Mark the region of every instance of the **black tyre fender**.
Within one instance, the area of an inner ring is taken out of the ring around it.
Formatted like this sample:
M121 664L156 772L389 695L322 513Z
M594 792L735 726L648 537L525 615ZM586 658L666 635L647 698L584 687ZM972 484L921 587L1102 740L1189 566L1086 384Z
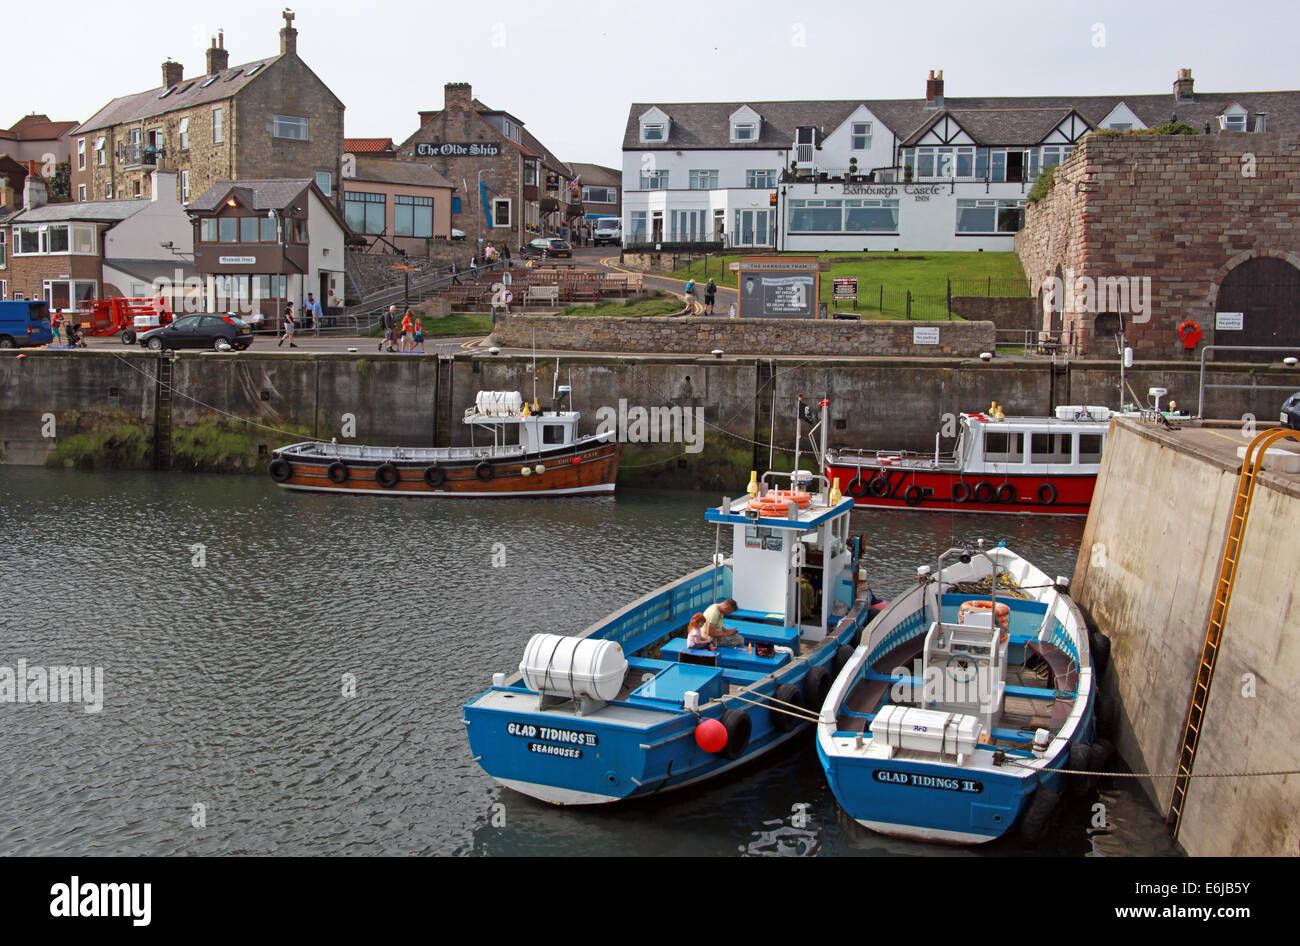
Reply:
M494 477L494 471L492 465L486 461L481 461L475 468L475 474L478 479L483 482L488 482Z
M969 499L971 491L969 486L963 481L959 481L952 486L951 496L953 501L957 503L964 503Z
M390 489L397 485L400 479L400 474L397 467L391 462L386 462L376 468L374 476L376 482L382 487L386 489Z
M1015 487L1009 483L1002 483L997 490L997 498L1000 503L1007 504L1014 502L1017 497Z
M349 477L349 469L346 463L336 460L329 465L326 472L328 480L336 484L341 484L347 481Z
M432 488L436 488L440 486L445 482L446 474L444 470L436 463L426 467L423 473L423 479L426 485Z
M921 488L916 485L909 486L904 494L904 500L909 507L914 507L919 505L922 500L923 493Z
M1054 811L1060 799L1060 794L1040 785L1036 790L1020 823L1020 831L1023 838L1034 845L1041 842L1049 830Z
M1068 768L1077 771L1090 771L1093 746L1087 743L1075 742L1069 746ZM1095 785L1095 778L1085 775L1074 774L1067 777L1066 782L1068 792L1072 795L1081 795L1092 789Z
M839 674L852 656L854 649L847 644L841 644L837 648L832 664L835 677Z
M883 473L877 472L867 484L867 490L870 495L877 498L885 496L889 491L889 486L888 479Z
M789 732L798 726L801 720L787 712L782 711L791 708L779 704L773 707L773 722L777 729L783 732ZM776 690L776 698L784 704L792 704L800 708L804 708L803 697L799 687L792 684L782 684Z
M722 722L727 734L727 742L722 752L729 760L737 760L742 756L748 744L752 730L752 722L748 714L741 710L732 709L725 712L722 718Z
M867 483L863 481L859 472L849 483L847 492L851 497L858 498L864 496L867 492Z
M987 503L993 499L994 491L992 484L987 481L982 481L973 488L972 495L976 502Z
M810 669L803 682L803 688L804 706L814 713L819 713L825 701L831 687L832 679L829 671L823 666L817 666Z
M293 469L289 461L282 457L277 457L271 461L269 468L270 476L278 483L284 483L293 476Z
M1039 504L1049 506L1055 504L1058 497L1058 493L1056 487L1050 483L1044 483L1039 488L1037 492L1037 497Z
M1096 772L1108 772L1114 753L1114 747L1110 740L1103 738L1098 738L1092 745L1092 750L1090 754L1089 769Z
M1089 633L1090 647L1094 671L1094 680L1104 675L1109 665L1111 642L1109 638L1095 630Z
M1099 689L1096 696L1095 705L1095 713L1096 731L1099 736L1111 737L1115 735L1119 714L1119 705L1111 694L1103 692Z

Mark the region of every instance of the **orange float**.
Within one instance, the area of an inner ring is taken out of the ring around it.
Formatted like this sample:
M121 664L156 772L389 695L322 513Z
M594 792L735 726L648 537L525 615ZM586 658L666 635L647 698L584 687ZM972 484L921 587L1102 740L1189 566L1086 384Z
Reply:
M995 609L992 601L980 599L963 602L959 609L959 623L965 623L965 618L968 613L993 610L995 615L995 619L1002 632L1001 643L1009 640L1009 617L1010 609L1008 605L998 602Z

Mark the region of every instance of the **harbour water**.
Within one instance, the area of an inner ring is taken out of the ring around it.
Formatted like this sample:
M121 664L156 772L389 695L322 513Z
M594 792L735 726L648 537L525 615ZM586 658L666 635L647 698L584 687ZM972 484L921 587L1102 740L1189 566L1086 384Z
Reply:
M518 662L534 632L574 633L644 592L709 560L715 537L701 515L717 494L624 489L616 497L482 502L311 495L280 490L266 478L58 471L0 466L0 666L103 668L102 710L86 713L83 703L0 703L0 855L60 854L621 855L985 854L1120 855L1171 853L1159 817L1135 786L1118 779L1064 807L1048 840L1032 850L1014 838L976 849L935 847L881 838L841 814L818 766L810 738L720 781L627 806L559 810L501 789L473 763L461 723L460 705ZM1072 574L1083 520L893 512L854 516L853 532L866 535L872 581L903 579L949 544L1001 539L1051 574Z

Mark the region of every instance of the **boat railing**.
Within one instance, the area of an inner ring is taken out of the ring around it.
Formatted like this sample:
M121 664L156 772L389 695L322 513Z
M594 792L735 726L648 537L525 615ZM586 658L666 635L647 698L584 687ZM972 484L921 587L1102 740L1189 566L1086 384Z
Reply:
M885 450L858 448L839 448L834 451L834 458L839 459L849 458L877 460L881 458L895 458L903 460L934 460L936 455L932 452L924 452L905 450ZM938 458L942 461L955 461L956 455L954 451L938 454Z
M795 471L774 471L770 470L763 473L760 482L765 489L777 488L769 481L769 477L789 479L791 488L795 488ZM806 479L807 483L818 483L819 487L815 490L806 490L810 492L820 492L829 490L831 485L829 480L825 475L804 471L799 471L800 479Z

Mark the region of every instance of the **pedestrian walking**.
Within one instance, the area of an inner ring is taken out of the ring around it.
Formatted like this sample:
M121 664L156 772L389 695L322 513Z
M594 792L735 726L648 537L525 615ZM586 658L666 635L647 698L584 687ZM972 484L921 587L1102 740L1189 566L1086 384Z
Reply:
M694 310L695 300L695 281L692 279L687 282L685 289L685 295L688 305L688 314L692 314Z
M384 312L381 319L384 331L383 338L379 344L377 350L382 351L385 343L387 343L389 352L393 352L394 335L397 322L397 309L396 305L390 305L389 309Z
M413 312L408 308L403 316L401 323L401 332L400 351L407 352L413 350L414 332L414 326L413 322L414 318Z
M293 340L294 336L295 326L293 307L293 303L290 301L286 303L283 315L283 333L277 345L279 348L287 339L291 348L297 347Z
M425 353L424 344L424 337L421 320L417 317L414 324L415 331L414 340L416 349L420 353Z
M50 315L50 323L52 339L48 347L62 347L61 331L61 327L63 323L63 316L56 307Z
M705 313L710 316L714 315L714 308L716 299L717 287L714 279L710 278L705 288L704 297L705 309Z
M459 285L459 275L460 271L457 263L453 261L450 271L451 277L451 285L454 286Z
M310 316L315 337L319 337L322 317L322 308L319 302L315 300L313 294L309 292L307 302L307 310Z
M470 274L471 281L478 281L478 267L477 256L472 256L470 262Z

